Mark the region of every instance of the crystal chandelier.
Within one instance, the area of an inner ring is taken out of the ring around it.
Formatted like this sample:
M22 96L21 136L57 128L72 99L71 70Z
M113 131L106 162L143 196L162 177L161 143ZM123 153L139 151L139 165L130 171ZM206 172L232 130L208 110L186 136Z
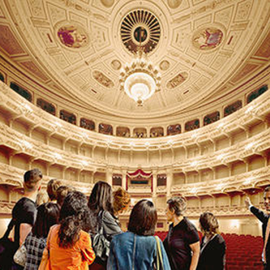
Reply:
M128 96L136 101L138 106L142 106L143 102L147 99L151 97L155 92L160 91L161 80L161 76L157 67L153 66L152 62L149 62L145 53L143 51L141 46L137 51L134 58L130 64L126 64L120 71L120 89L125 91Z

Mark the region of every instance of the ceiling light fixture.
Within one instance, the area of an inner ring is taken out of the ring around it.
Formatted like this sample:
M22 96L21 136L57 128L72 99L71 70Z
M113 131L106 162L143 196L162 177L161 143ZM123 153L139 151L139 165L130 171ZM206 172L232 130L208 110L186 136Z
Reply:
M138 106L142 106L143 102L151 97L155 92L160 91L161 80L161 76L157 67L153 66L152 62L149 62L146 55L143 51L143 47L139 47L137 52L134 58L131 63L127 64L121 69L119 81L120 81L120 89L125 91L128 96L136 101Z

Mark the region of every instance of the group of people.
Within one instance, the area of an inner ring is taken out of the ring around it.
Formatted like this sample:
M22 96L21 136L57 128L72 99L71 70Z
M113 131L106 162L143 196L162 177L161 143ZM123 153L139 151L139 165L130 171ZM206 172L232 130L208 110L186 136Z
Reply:
M201 242L196 228L184 215L186 208L186 201L181 197L173 197L167 201L166 216L170 225L168 234L164 242L154 236L157 220L157 211L152 201L145 199L140 200L132 209L129 220L127 232L123 232L118 219L119 214L130 207L130 196L124 189L120 189L113 193L112 188L108 183L100 181L95 184L90 195L89 199L82 193L72 188L64 186L58 180L52 180L48 183L47 190L49 197L49 201L41 203L36 209L36 198L41 185L42 173L38 168L25 172L24 179L24 195L15 205L12 212L12 220L15 225L14 240L18 248L24 244L26 251L26 260L24 266L20 266L13 262L13 269L25 269L29 270L40 269L88 269L92 270L101 269L135 269L142 270L147 269L198 270L224 270L226 245L224 240L218 231L218 221L212 213L206 212L201 215L199 221L203 236ZM46 268L43 267L45 259L48 262Z

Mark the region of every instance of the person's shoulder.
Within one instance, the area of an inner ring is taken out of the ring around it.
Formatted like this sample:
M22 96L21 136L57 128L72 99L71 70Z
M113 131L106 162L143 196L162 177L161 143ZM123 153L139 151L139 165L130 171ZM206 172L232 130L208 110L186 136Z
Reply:
M123 232L115 235L112 237L111 243L118 244L116 243L122 242L124 243L125 242L129 239L130 240L133 236L134 234L128 231L127 232Z
M20 205L24 208L31 208L36 209L36 205L35 202L28 198L26 197L21 198L18 202L19 204Z
M102 214L102 217L103 221L115 221L116 220L114 216L108 211L104 210Z
M146 246L150 246L153 247L151 246L156 245L156 237L154 236L150 236L136 235L136 241L140 242L144 242L144 243L148 245ZM158 239L160 240L159 237Z
M82 230L81 229L80 236L80 241L85 242L89 243L87 242L89 242L91 238L90 239L90 234Z
M221 236L223 235L217 234L215 237L215 241L219 243L220 244L225 243L225 241L223 237Z
M59 230L61 225L60 224L56 224L52 226L51 225L50 230L48 235L51 233L53 235L57 233L58 233Z
M188 229L186 230L196 230L197 231L196 227L195 226L188 218L184 217L184 221L183 219L186 228Z
M12 211L13 217L24 216L28 216L30 212L31 213L34 215L36 211L36 207L35 203L31 200L25 197L22 197L15 205Z
M29 199L25 197L23 197L19 199L16 203L14 207L15 208L20 208L29 203L28 202Z

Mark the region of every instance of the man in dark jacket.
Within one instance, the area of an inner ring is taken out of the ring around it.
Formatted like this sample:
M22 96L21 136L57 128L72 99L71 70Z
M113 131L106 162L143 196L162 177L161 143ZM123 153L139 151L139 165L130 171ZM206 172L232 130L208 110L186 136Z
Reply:
M248 196L245 200L246 205L249 209L262 223L262 231L264 243L263 253L262 256L265 270L270 270L270 243L269 239L270 223L269 217L270 209L270 186L267 186L264 191L264 207L265 205L266 212L263 211L259 209L252 205L252 204L249 197Z

